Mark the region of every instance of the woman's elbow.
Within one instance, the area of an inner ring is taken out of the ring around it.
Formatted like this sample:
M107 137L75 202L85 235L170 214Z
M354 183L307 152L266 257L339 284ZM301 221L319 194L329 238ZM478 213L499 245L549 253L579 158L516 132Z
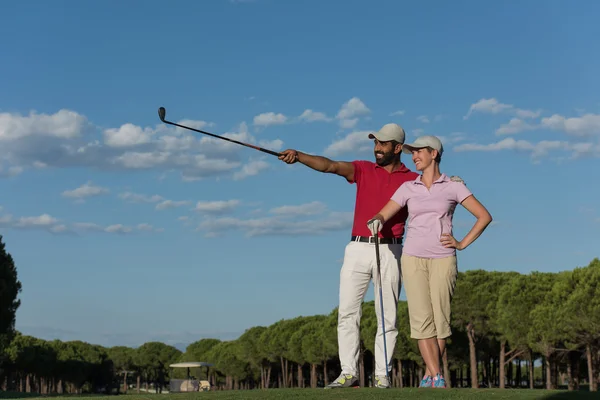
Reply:
M485 225L486 226L490 225L493 220L493 219L492 215L488 212L486 211L480 218L480 219Z

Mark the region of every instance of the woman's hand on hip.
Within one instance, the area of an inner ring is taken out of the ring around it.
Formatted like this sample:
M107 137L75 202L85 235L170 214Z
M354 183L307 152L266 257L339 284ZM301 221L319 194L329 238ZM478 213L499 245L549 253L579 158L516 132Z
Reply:
M445 233L441 235L440 241L444 247L449 248L454 248L458 250L463 250L463 245L458 241L450 234L446 233Z

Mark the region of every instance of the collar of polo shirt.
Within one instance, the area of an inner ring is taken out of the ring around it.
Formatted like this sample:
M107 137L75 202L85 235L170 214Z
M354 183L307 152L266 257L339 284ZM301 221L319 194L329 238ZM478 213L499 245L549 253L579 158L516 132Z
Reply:
M435 181L432 183L441 183L446 182L450 180L448 176L444 173L442 173L440 177ZM421 175L419 175L413 182L413 184L419 184L424 185L421 180Z

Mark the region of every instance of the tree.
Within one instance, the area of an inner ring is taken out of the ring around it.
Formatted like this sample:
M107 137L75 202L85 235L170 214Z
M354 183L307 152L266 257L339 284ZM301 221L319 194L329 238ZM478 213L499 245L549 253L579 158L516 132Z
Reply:
M398 334L394 351L394 357L397 361L396 372L396 378L398 382L398 386L401 388L404 386L403 375L404 377L403 362L407 362L413 365L421 362L422 360L418 346L418 341L411 338L410 319L408 309L408 303L405 301L399 301L397 312L397 322Z
M2 235L0 235L0 365L4 362L5 354L5 349L9 346L11 341L15 334L15 330L16 312L22 302L17 298L22 289L22 285L18 278L17 270L13 258L6 250Z
M546 389L553 389L554 387L552 380L552 357L556 352L564 338L566 329L565 320L561 319L561 315L564 315L563 307L572 290L569 287L570 276L571 272L567 271L556 275L556 279L551 289L531 311L531 325L528 334L529 346L543 355L546 378Z
M471 270L463 273L459 271L453 302L453 325L461 330L466 331L469 341L470 366L471 370L471 385L474 389L479 387L478 377L477 344L480 339L495 335L492 328L490 312L497 302L499 289L507 281L504 273L481 270ZM482 372L486 374L485 367Z
M507 343L510 349L507 353L501 352L500 379L500 388L504 387L504 376L505 366L521 355L527 354L530 362L529 372L530 388L534 388L533 363L533 355L527 340L527 336L532 324L530 311L543 299L545 294L550 290L554 281L555 274L549 273L532 272L531 274L513 276L500 290L496 308L495 326L501 334L501 346L503 350Z
M138 348L136 351L135 363L139 366L146 379L146 388L149 381L154 381L160 393L165 383L165 377L167 377L169 372L169 365L179 360L182 352L175 347L159 342L147 342Z
M597 391L594 372L593 351L594 346L600 342L600 261L597 257L586 268L577 268L570 274L565 282L568 291L572 288L572 292L563 305L561 318L565 323L566 332L564 336L568 343L570 348L575 349L579 347L585 348L590 386L590 391Z
M255 326L245 331L238 339L240 346L240 352L243 358L250 363L251 367L259 369L261 378L260 387L264 389L269 387L271 367L266 355L261 344L261 336L267 329L267 327L261 326Z
M211 349L222 341L221 340L212 338L206 338L194 342L188 345L185 352L181 355L180 362L205 362ZM204 374L206 374L206 379L210 381L210 371L208 367L206 367L205 371L201 368L191 368L190 370L198 379L202 379ZM183 369L178 371L174 371L174 375L178 377L184 377L184 373Z
M215 365L217 370L226 377L226 389L233 390L239 389L240 383L248 378L250 374L249 364L243 357L243 352L239 341L223 341L213 346L207 354L208 360Z
M137 367L135 364L135 350L131 348L124 346L116 346L108 349L108 357L112 360L115 374L123 374L123 391L127 393L127 379L130 372L135 371Z

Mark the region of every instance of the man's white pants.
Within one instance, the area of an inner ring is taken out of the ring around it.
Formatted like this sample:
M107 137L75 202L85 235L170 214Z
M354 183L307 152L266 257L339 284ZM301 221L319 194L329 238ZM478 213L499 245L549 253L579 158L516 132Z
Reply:
M381 309L379 291L379 280L377 274L375 243L351 242L345 248L344 260L340 273L340 285L338 315L338 336L339 356L343 373L350 374L357 376L360 345L360 321L362 314L362 304L371 279L374 283L375 305L377 320L377 331L375 341L375 372L377 376L386 376L384 356L384 348L381 321ZM387 357L389 372L391 372L391 361L394 351L398 331L396 326L397 314L397 307L401 284L400 262L402 251L402 244L379 244L380 263L386 336Z

